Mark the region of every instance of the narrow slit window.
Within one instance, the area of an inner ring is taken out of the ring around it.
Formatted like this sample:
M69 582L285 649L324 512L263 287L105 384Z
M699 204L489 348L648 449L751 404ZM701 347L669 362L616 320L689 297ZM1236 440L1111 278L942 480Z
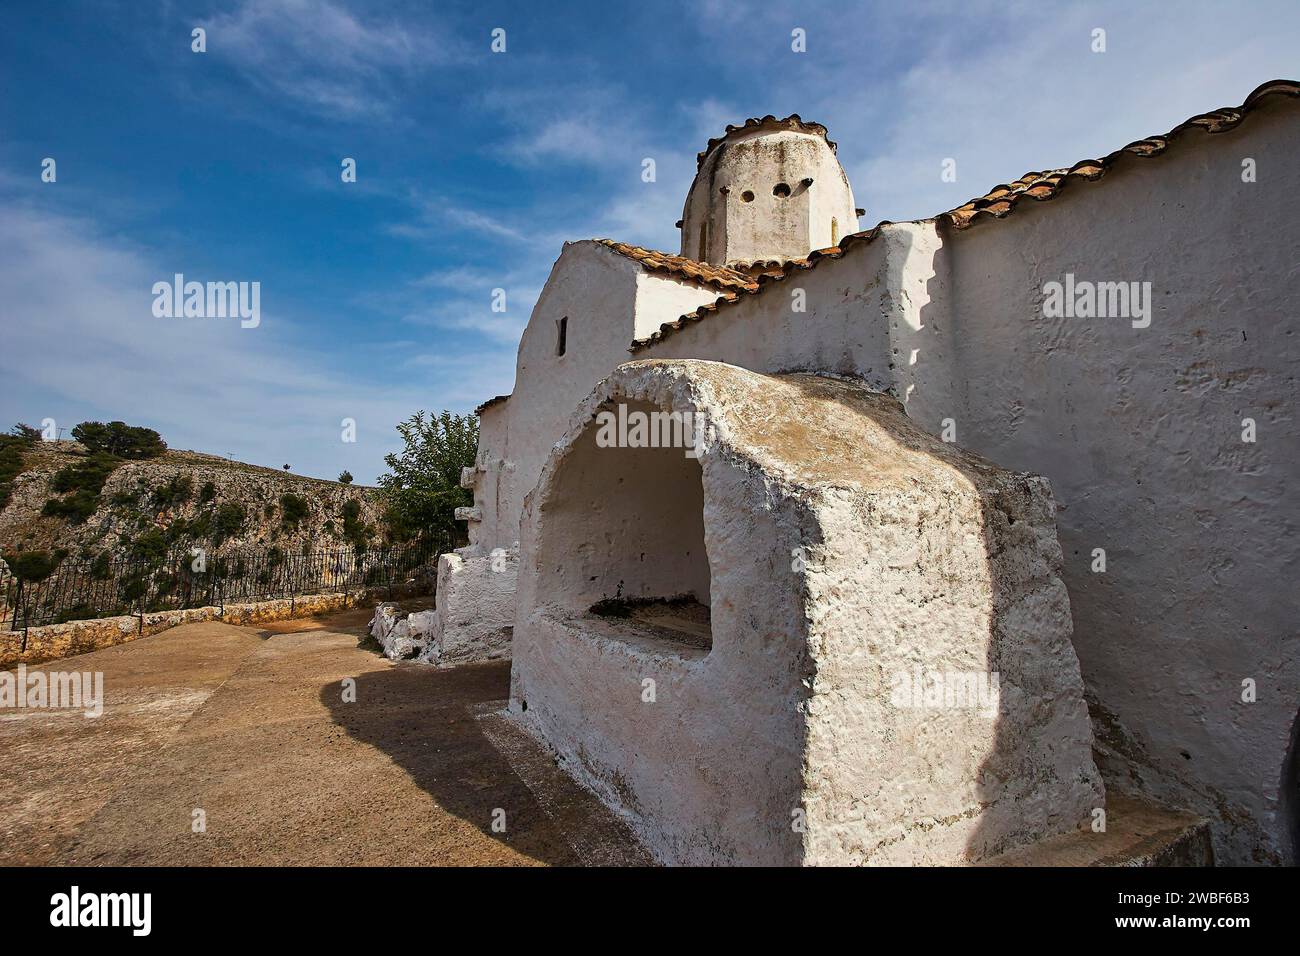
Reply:
M697 260L702 262L707 261L708 245L708 236L709 232L708 223L707 221L701 225L699 236L699 244Z
M838 223L836 218L831 218L831 245L835 247L838 243L839 234L838 229Z
M556 355L561 356L565 355L567 346L567 316L556 321L557 331Z

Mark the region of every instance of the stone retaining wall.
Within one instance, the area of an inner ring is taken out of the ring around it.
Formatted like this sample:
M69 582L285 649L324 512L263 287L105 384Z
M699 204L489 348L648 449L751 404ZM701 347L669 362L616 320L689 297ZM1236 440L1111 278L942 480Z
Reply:
M287 619L307 617L358 606L387 596L406 597L422 592L423 588L380 587L360 591L317 594L220 607L212 606L69 622L28 629L24 651L23 631L0 632L0 668L14 667L20 663L33 664L72 656L124 643L183 624L214 620L236 625L248 625Z

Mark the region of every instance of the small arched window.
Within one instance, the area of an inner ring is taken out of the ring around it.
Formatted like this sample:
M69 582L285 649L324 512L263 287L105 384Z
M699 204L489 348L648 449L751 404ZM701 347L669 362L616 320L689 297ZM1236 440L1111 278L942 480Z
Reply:
M706 220L701 226L699 234L699 242L697 260L702 262L707 261L709 236L709 230L708 223Z
M791 188L787 183L779 182L773 187L773 195L782 198L788 198L791 194Z

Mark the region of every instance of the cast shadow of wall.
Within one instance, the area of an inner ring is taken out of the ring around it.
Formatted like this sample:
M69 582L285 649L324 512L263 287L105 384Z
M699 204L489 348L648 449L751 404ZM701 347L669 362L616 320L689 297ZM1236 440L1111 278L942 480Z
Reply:
M506 661L444 669L410 662L356 676L356 703L344 703L337 681L323 686L318 695L335 723L355 739L383 752L445 811L475 826L483 835L533 859L553 865L575 865L578 861L566 842L556 836L555 825L501 753L485 735L474 710L505 700L509 692L510 662ZM494 811L505 810L506 831L493 832Z

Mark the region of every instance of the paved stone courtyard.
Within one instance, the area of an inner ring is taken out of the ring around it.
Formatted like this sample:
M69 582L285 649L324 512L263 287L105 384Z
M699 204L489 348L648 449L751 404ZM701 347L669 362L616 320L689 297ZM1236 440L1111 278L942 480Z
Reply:
M625 828L593 796L570 781L539 746L495 714L508 696L510 663L496 662L441 671L421 664L389 662L365 646L369 608L256 628L213 623L191 624L120 646L44 665L48 671L103 671L105 700L103 716L87 720L80 711L0 711L0 865L589 865L648 862ZM356 703L343 702L344 678L356 680ZM206 832L193 833L194 810L206 814Z

